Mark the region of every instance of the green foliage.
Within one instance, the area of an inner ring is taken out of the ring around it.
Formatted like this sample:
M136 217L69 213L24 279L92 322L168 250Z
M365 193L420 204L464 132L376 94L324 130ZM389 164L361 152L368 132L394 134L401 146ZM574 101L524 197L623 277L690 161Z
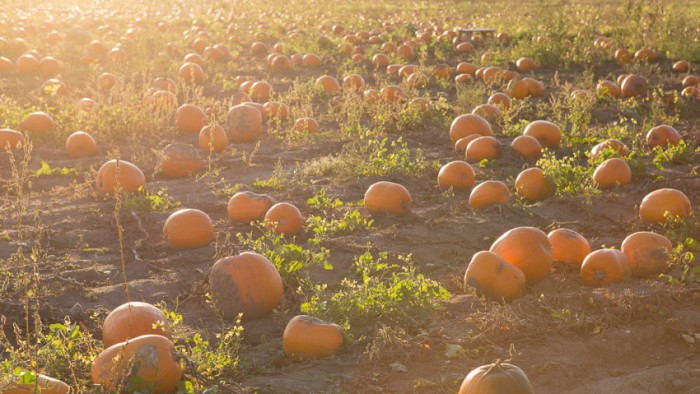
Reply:
M319 210L323 210L334 209L343 206L343 203L339 198L333 199L326 196L326 189L322 188L319 192L312 197L307 200L307 205L312 209Z
M592 180L592 167L582 166L580 157L572 157L566 156L562 158L557 158L553 152L545 150L543 156L537 161L536 165L543 170L554 191L555 195L560 196L573 196L580 195L589 196L601 193L595 186Z
M38 177L46 177L55 175L68 176L73 176L77 175L76 169L64 167L56 168L51 167L47 162L41 160L41 168L35 171L34 175Z
M358 210L346 211L339 219L336 214L329 217L312 216L307 219L307 227L314 235L313 241L318 242L340 234L349 234L354 233L360 230L366 231L371 229L373 224L373 219L368 219L362 216Z
M137 192L124 197L123 207L128 210L145 211L165 211L179 207L181 203L172 199L163 188L154 193L145 190L140 186Z
M681 140L678 145L669 144L667 147L657 146L653 149L654 156L653 161L657 168L664 170L663 163L670 163L677 164L688 163L692 159L693 151L690 147L686 145L685 141Z

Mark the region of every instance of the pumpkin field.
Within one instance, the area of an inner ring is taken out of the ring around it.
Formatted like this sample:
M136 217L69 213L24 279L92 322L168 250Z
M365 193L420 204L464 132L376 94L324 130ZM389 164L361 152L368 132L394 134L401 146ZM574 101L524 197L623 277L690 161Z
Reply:
M700 0L472 0L346 0L335 2L312 0L98 0L14 0L0 9L0 393L433 393L488 394L700 393Z

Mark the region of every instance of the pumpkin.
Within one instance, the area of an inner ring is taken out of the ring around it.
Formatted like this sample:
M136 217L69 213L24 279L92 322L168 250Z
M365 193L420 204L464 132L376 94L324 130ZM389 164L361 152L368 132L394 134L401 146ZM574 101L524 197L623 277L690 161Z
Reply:
M618 86L621 86L624 81L625 77L626 79L628 75L629 77L629 74L623 74L625 73L621 74L617 77L616 82Z
M214 230L212 222L209 216L201 210L193 209L180 209L169 216L164 225L163 232L170 247L174 249L191 249L203 247L208 245L214 240Z
M594 182L599 189L607 189L622 185L630 184L632 177L631 169L624 159L617 158L611 158L606 160L597 167L592 176Z
M623 48L619 48L615 51L614 56L614 60L619 64L625 64L630 63L631 59L631 55L629 51L627 49Z
M466 190L470 189L474 186L475 178L475 174L470 164L463 161L453 161L443 165L438 174L438 184L441 189L445 189L452 188L456 190Z
M650 48L643 48L635 52L634 59L637 61L644 61L642 62L652 61L656 60L657 56L656 51Z
M270 100L273 89L272 85L266 81L258 81L253 83L251 87L250 96L253 101L258 102L266 102Z
M582 283L589 286L600 287L613 283L623 282L628 279L631 274L631 268L627 257L623 252L613 249L601 249L591 253L586 257L581 265L580 278Z
M282 202L276 204L269 208L264 217L264 221L265 225L277 234L292 236L298 234L302 229L304 221L301 213L297 207L289 203Z
M325 92L329 94L334 95L340 94L341 87L337 79L328 75L324 75L316 79L315 85L320 87Z
M384 54L380 53L376 54L372 57L372 62L375 66L377 69L386 67L390 64L390 60L388 56Z
M34 56L30 54L26 54L19 57L15 62L15 66L19 74L27 76L36 75L39 71L39 60Z
M483 117L487 119L498 119L502 117L502 113L499 107L491 104L482 104L476 107L475 107L472 113Z
M302 63L303 63L303 67L308 68L314 68L318 67L322 64L322 60L318 55L314 54L307 54L303 56Z
M105 319L102 325L102 331L104 346L109 347L118 343L125 342L129 339L148 334L161 335L170 339L171 335L169 323L164 313L158 308L148 303L142 302L131 302L123 304L111 311Z
M161 153L162 157L159 164L162 174L170 178L183 178L192 176L198 172L202 164L198 151L192 145L179 143L173 143L165 147Z
M179 361L176 357L176 348L169 338L159 335L143 335L130 340L112 345L100 353L93 363L91 371L93 382L102 386L105 391L112 392L148 392L156 394L165 394L173 392L182 376L182 368Z
M80 99L76 104L76 108L85 112L91 112L95 110L98 106L97 102L90 98L85 97L85 98Z
M292 64L290 58L284 55L277 55L270 63L271 70L278 73L288 71L292 69Z
M596 88L596 92L600 95L607 96L615 98L619 98L621 95L621 90L619 86L615 83L607 80L603 80L597 84Z
M682 60L675 62L672 66L672 71L677 72L688 72L690 68L690 64L689 62L684 60Z
M461 62L457 65L456 69L456 73L458 73L474 75L477 69L477 68L474 64L466 62Z
M116 85L118 81L116 76L112 74L108 73L101 73L97 78L97 86L98 90L105 91L111 90Z
M204 127L208 124L208 120L207 116L203 110L197 106L190 104L183 104L176 110L174 120L176 127L180 132L189 133L199 133L203 127Z
M459 86L467 84L467 83L472 82L473 78L470 74L457 74L455 78L455 84Z
M381 181L373 184L368 188L364 196L364 207L372 214L389 213L402 215L410 212L412 201L409 191L402 185L387 181Z
M694 86L700 84L700 77L699 77L695 75L687 75L682 81L682 85L683 87L687 87Z
M621 89L622 97L628 98L630 97L645 96L647 92L648 87L648 83L645 78L639 75L635 74L629 74L623 81L621 85Z
M537 120L528 124L522 134L531 136L537 139L541 144L544 147L552 149L556 149L560 144L562 138L562 134L559 126L551 122L544 120Z
M234 143L246 143L255 142L259 140L262 134L262 116L259 110L254 107L243 104L239 104L230 108L227 114L227 121L225 127L229 140Z
M68 394L71 390L69 385L62 381L42 374L35 375L35 383L27 384L22 384L16 381L4 382L1 385L2 394L33 394L37 393L46 394ZM26 372L22 371L20 376L23 376Z
M279 102L273 101L269 101L263 106L269 117L275 119L286 120L289 115L289 108L286 104Z
M508 95L515 99L523 99L527 97L531 94L530 89L530 85L523 79L513 79L509 81L507 88Z
M464 279L464 283L465 291L468 286L476 288L478 294L482 294L488 298L498 300L503 300L509 302L521 296L525 283L525 277L522 271L496 254L488 251L480 251L473 256L467 268Z
M655 277L667 270L669 259L669 255L673 250L673 246L670 240L664 236L651 232L642 231L631 234L623 240L621 247L621 251L627 256L634 276L641 277Z
M169 112L176 109L178 105L178 101L177 96L173 93L169 91L163 90L158 90L153 92L145 97L145 101L155 107L163 111L167 111Z
M628 152L626 145L622 142L618 140L614 139L608 139L594 146L591 150L591 158L597 158L601 155L607 150L613 150L617 156L627 156Z
M26 116L19 124L19 128L24 131L35 134L40 135L46 134L51 131L55 128L55 122L52 116L44 112L33 112Z
M492 67L487 67L483 70L482 79L487 83L494 83L502 79L502 71L499 67L490 66ZM512 98L516 96L511 95Z
M467 147L470 142L476 139L481 137L481 135L477 134L471 134L461 138L455 142L455 149L456 151L465 153Z
M214 152L219 153L225 151L228 145L228 138L226 132L222 126L218 125L208 125L203 127L199 133L198 139L200 150L207 152Z
M24 143L24 135L20 132L10 129L0 129L0 152L4 152L5 149L8 145L11 149L16 149L21 147Z
M689 198L682 192L676 189L668 188L663 188L651 192L644 197L639 208L639 215L642 220L649 223L665 223L668 221L667 214L676 218L683 218L690 214L692 210L691 204Z
M69 136L66 140L65 145L65 150L71 158L78 158L95 156L98 152L96 141L94 139L91 135L82 131L77 131Z
M532 78L526 77L522 79L522 80L527 83L529 91L529 95L536 97L539 97L543 95L545 91L545 85L541 82Z
M176 82L169 78L164 78L161 77L154 79L151 85L153 88L157 88L157 89L169 91L169 92L174 93L177 91L177 86Z
M455 52L458 54L468 54L473 52L474 51L474 47L471 43L467 42L462 42L458 44L457 44L455 48Z
M490 251L499 255L507 261L520 269L524 273L527 284L532 284L541 280L550 275L553 261L552 250L551 244L546 234L537 228L531 227L518 227L508 231L499 237L491 246Z
M482 136L471 141L467 146L465 153L466 160L472 162L478 162L485 159L492 159L500 156L501 148L501 144L495 137L487 136Z
M317 121L313 118L307 117L303 117L305 118L300 118L295 121L294 126L295 131L300 132L316 133L321 129Z
M478 134L482 136L493 136L494 134L489 122L481 116L472 114L464 114L455 118L452 123L450 129L450 139L454 142L470 134Z
M6 73L10 71L14 68L14 63L13 65L12 61L5 57L0 56L0 73Z
M681 96L689 98L696 97L694 98L700 97L700 89L697 89L699 88L692 86L691 86L684 88L681 92Z
M647 133L646 138L647 144L651 147L661 146L662 147L666 147L670 144L673 145L677 145L680 143L681 139L680 133L674 128L670 126L666 125L661 125L653 128Z
M488 100L488 104L494 105L506 110L510 109L511 105L511 101L509 96L504 93L497 92L491 95Z
M519 72L528 72L532 71L536 69L536 63L531 59L526 57L522 57L516 61L516 66Z
M499 359L493 364L481 366L471 371L465 378L460 387L458 394L534 394L535 392L527 376L523 370L516 366L508 363L501 363Z
M365 82L363 77L357 74L351 74L343 78L343 87L350 89L354 91L359 91L364 88Z
M281 277L277 269L265 256L252 252L245 252L238 255L223 258L215 262L209 273L209 288L214 307L226 318L235 319L241 312L244 319L253 319L266 316L281 304L283 296L283 286Z
M267 195L260 195L247 191L235 193L229 201L227 207L228 218L236 222L248 223L254 220L259 220L264 219L266 213L276 202L273 198Z
M290 320L286 326L283 335L283 347L284 351L288 356L305 358L303 359L328 357L336 353L344 345L344 333L342 329L339 325L327 322L314 317L303 315L297 315Z
M593 105L596 101L596 97L594 93L588 90L584 89L577 89L570 94L571 99L578 105L589 106Z
M572 230L561 228L552 231L547 235L552 246L552 250L553 260L563 262L574 265L580 266L585 258L590 252L590 245L587 239L580 234Z
M544 171L539 168L533 167L523 171L516 177L515 184L516 190L518 194L525 199L531 201L540 201L545 199L551 195L552 191L545 174Z
M261 42L253 42L251 45L250 50L253 55L257 57L261 57L265 56L268 52L268 50L267 45Z
M121 192L130 193L134 193L140 188L145 188L146 184L145 174L135 165L127 161L121 160L110 160L102 165L99 169L96 176L96 189L98 194L103 195L114 195L117 191L117 184Z
M204 71L200 65L196 63L192 62L186 62L180 67L178 71L178 75L183 82L190 84L201 84L204 80Z
M408 45L404 44L402 44L397 47L396 52L396 57L408 61L412 60L414 57L414 51L412 47Z
M542 146L539 141L535 138L529 135L523 135L515 138L511 143L511 148L517 152L521 156L526 160L530 161L534 161L538 159L542 156Z
M511 197L511 193L505 183L498 181L485 181L475 187L470 194L469 201L470 206L475 209L482 209L494 205L507 204Z
M391 102L402 101L406 96L405 90L401 86L395 85L390 85L383 87L380 91L381 96L385 98L386 100Z

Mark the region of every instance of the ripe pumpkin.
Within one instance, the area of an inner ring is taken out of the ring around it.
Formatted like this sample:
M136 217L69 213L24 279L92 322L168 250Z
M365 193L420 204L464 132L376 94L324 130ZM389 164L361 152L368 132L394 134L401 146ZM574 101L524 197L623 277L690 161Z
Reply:
M627 280L631 275L631 268L627 257L623 252L613 249L601 249L591 253L586 257L581 265L580 276L582 283L589 286L600 287L605 286L611 283L618 283Z
M561 142L562 134L559 126L551 122L544 120L537 120L528 124L522 134L531 136L537 139L543 147L554 149L558 148Z
M512 79L508 84L507 88L508 94L512 98L521 100L527 97L531 94L530 89L530 85L523 79Z
M254 220L259 220L264 219L266 213L276 202L273 198L267 195L260 195L247 191L235 193L229 201L227 207L228 218L236 222L248 223Z
M519 72L528 72L532 71L536 69L536 63L531 59L526 57L522 57L516 61L516 66Z
M542 146L539 141L535 138L529 135L523 135L515 138L511 143L511 147L521 156L526 160L530 161L534 161L538 159L542 156Z
M26 54L19 57L15 62L15 66L19 74L27 76L39 74L39 60L34 56L30 54Z
M552 191L545 174L544 171L539 168L533 167L523 171L516 177L515 184L517 194L529 201L540 201L545 199L551 195Z
M585 258L590 252L590 245L587 239L580 234L570 229L561 228L552 231L547 235L552 247L552 252L553 260L563 262L574 265L580 266Z
M597 167L593 174L593 180L599 189L607 189L622 185L630 184L632 177L632 172L625 160L618 158L611 158L606 160Z
M298 234L302 229L304 221L301 213L297 207L289 203L283 202L273 205L266 213L264 219L265 225L277 234L292 236Z
M192 176L198 172L202 164L198 151L192 145L179 143L173 143L165 147L161 153L162 157L160 163L160 169L163 175L170 178L183 178Z
M483 117L487 119L499 119L502 117L502 113L499 107L491 104L482 104L476 107L475 107L472 113Z
M615 61L619 64L626 64L630 63L632 58L630 53L627 49L623 48L619 48L614 52L614 57Z
M482 136L493 136L494 134L489 122L481 116L472 114L464 114L455 118L452 123L450 129L450 139L454 142L470 134L478 134Z
M681 92L681 96L689 98L696 97L694 98L700 97L700 89L697 89L699 88L692 86L691 86L684 88Z
M457 74L455 78L455 84L458 86L466 85L467 83L472 82L473 78L470 74Z
M364 88L365 82L364 78L357 74L351 74L343 78L343 87L348 88L355 91L359 91Z
M208 125L203 127L199 133L198 139L200 150L207 152L214 152L219 153L225 151L228 145L228 138L226 132L223 127L217 124L218 125Z
M621 90L619 86L615 83L607 80L603 80L597 84L596 91L598 94L615 98L619 98L621 95Z
M19 123L19 127L21 130L39 135L43 135L51 131L55 128L55 122L52 116L44 112L33 112L28 115Z
M320 86L323 91L329 94L334 95L340 94L341 90L341 87L337 79L328 75L324 75L318 78L317 78L315 82L316 86Z
M303 56L302 64L303 63L304 68L314 68L318 67L322 64L322 60L318 55L314 54L307 54Z
M169 91L163 90L157 90L146 96L144 100L147 103L164 112L169 112L176 109L178 105L178 101L177 96L173 93Z
M381 181L373 184L368 188L364 196L364 206L371 214L388 213L403 215L411 211L412 200L409 191L401 184L385 181Z
M372 57L372 62L375 66L377 69L386 67L390 64L390 60L388 56L384 54L380 53L376 54Z
M65 95L68 93L68 89L65 83L57 79L51 78L53 79L49 79L42 84L39 90L44 94L52 96L59 95Z
M145 188L146 184L145 174L135 165L127 161L121 160L110 160L103 164L98 171L96 177L96 189L98 194L103 195L114 195L117 191L117 183L122 193L134 193L140 188Z
M286 120L289 115L289 108L286 104L279 102L274 101L270 101L264 104L264 108L267 113L268 117L275 119Z
M541 280L550 275L552 267L552 246L546 234L537 228L531 227L518 227L508 231L499 237L491 246L490 251L499 255L507 261L520 269L525 275L527 284L532 284Z
M94 139L90 134L82 131L77 131L69 136L66 140L65 145L66 151L71 158L78 158L95 156L98 152L96 141Z
M262 116L259 110L254 107L243 104L239 104L230 108L227 114L227 121L225 127L230 141L234 143L246 143L255 142L259 140L262 134Z
M180 67L178 71L178 75L183 82L190 84L201 84L204 80L204 71L200 65L196 63L192 62L186 62Z
M109 347L115 344L128 341L128 339L150 334L160 335L170 339L171 335L169 323L164 313L158 308L148 303L142 302L132 302L123 304L111 311L105 319L102 326L102 331L104 346Z
M174 249L193 249L203 247L208 245L214 240L214 230L212 222L209 216L201 210L193 209L180 209L169 216L164 225L163 232L170 247Z
M494 105L506 110L510 109L511 105L511 101L509 96L504 93L498 92L491 95L488 100L488 104Z
M467 42L462 42L458 44L457 44L455 48L455 52L458 54L468 54L473 52L474 51L474 47L471 43Z
M98 90L105 91L111 90L117 84L118 80L116 76L112 74L108 73L101 73L97 78L97 86Z
M468 285L476 288L478 294L482 294L488 298L498 300L503 300L509 302L521 296L525 282L525 277L522 271L496 254L488 251L480 251L473 256L467 268L464 279L465 291Z
M0 151L4 152L6 146L8 146L12 149L16 149L22 146L24 142L24 135L20 132L10 129L0 129Z
M444 165L440 170L438 176L438 184L441 189L445 189L452 188L456 190L466 190L470 189L474 186L475 178L475 174L473 168L467 163L463 161L453 161Z
M679 190L671 188L663 188L651 192L645 196L640 205L639 210L640 218L644 221L650 223L665 223L669 220L666 216L667 211L672 217L683 218L690 214L692 210L691 204L689 199L684 193Z
M621 89L622 97L628 98L633 97L641 96L642 97L646 95L648 87L648 83L645 78L637 74L629 74L623 81L621 85Z
M695 75L687 75L682 81L682 86L685 87L696 86L696 85L700 84L700 77L699 77Z
M675 62L672 66L672 71L677 72L688 72L690 68L690 64L689 62L684 60L682 60Z
M680 133L674 128L670 126L666 125L661 125L653 128L647 133L646 138L647 144L651 147L661 146L662 147L666 147L670 144L674 145L678 145L680 143L681 139Z
M542 82L532 78L526 77L521 80L527 83L529 91L529 95L535 97L539 97L543 95L546 89L545 86Z
M460 387L458 394L534 394L535 392L527 376L522 369L514 365L507 363L501 363L499 359L493 364L481 366L471 371L465 378Z
M485 159L492 159L500 156L501 148L501 144L495 137L489 136L482 136L471 141L467 146L465 153L466 160L472 162L478 162Z
M622 242L621 251L627 256L632 270L632 274L637 277L655 277L667 270L669 259L669 255L673 250L673 246L670 240L664 236L651 232L642 231L631 234Z
M455 149L456 151L465 153L467 147L470 142L476 139L481 137L481 135L477 134L471 134L461 138L455 142Z
M470 194L469 201L470 206L475 209L482 209L494 205L507 204L511 197L511 193L505 183L498 181L485 181L475 187Z
M209 287L214 307L227 318L234 319L242 312L244 319L253 319L266 316L279 306L283 297L283 284L277 268L265 257L254 252L245 252L238 255L222 258L213 265L209 274Z
M266 81L258 81L253 83L251 87L250 96L253 101L263 103L261 102L266 102L270 100L273 89L272 85Z
M380 91L381 96L385 98L386 100L391 102L402 101L406 96L405 90L401 86L395 85L390 85L383 87Z
M47 394L68 394L71 390L69 385L62 381L42 374L35 375L35 383L29 384L22 384L16 381L3 382L2 393L5 394L32 394L36 393ZM23 376L26 372L22 371L20 376Z
M404 44L402 44L398 46L396 50L396 57L407 61L411 61L414 57L414 51L412 47L408 45Z
M591 158L597 158L607 150L613 149L617 155L622 156L627 156L628 152L626 145L622 142L618 140L614 139L608 139L594 146L591 151Z
M112 345L100 353L93 363L91 374L94 383L102 385L107 392L116 392L122 389L126 392L150 392L156 394L165 394L173 392L182 376L182 367L176 357L176 349L171 340L160 335L143 335L130 340Z
M288 356L299 357L306 359L327 357L336 353L344 345L344 333L342 329L339 325L327 322L314 317L303 315L297 315L290 320L285 328L283 335L283 347L284 351Z
M300 132L316 133L321 129L317 121L313 118L307 117L303 117L305 118L300 118L295 121L294 126L295 131Z
M457 65L456 69L456 73L458 73L474 75L477 69L477 67L471 63L465 62L461 62Z
M201 129L208 124L208 120L207 116L203 110L197 106L190 104L182 104L176 111L174 121L177 128L180 132L189 133L199 133Z

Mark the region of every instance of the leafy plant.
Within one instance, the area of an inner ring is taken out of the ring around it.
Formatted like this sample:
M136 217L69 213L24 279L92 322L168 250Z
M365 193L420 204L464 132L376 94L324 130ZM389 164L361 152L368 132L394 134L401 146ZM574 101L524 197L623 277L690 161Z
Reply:
M51 167L51 165L45 161L41 161L41 168L35 171L34 175L38 177L52 176L54 175L69 176L73 176L77 175L76 169L64 167L56 168Z
M181 203L172 199L164 189L158 190L157 192L153 193L140 187L136 193L124 197L123 206L126 209L131 209L139 211L165 211L179 207Z

